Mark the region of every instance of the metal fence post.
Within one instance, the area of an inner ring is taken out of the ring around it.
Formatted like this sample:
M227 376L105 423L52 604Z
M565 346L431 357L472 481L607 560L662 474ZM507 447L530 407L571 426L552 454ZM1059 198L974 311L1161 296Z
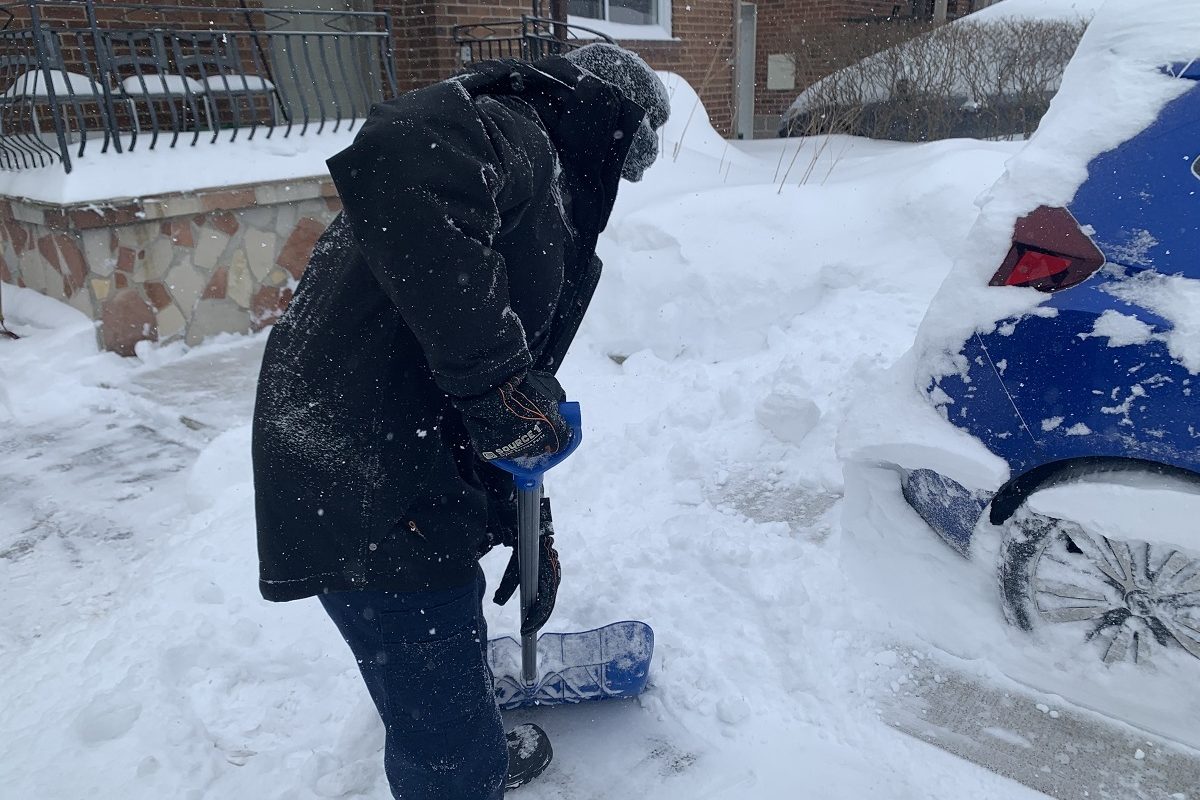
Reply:
M96 55L97 68L104 105L102 113L105 122L106 136L111 136L115 150L121 154L123 150L112 94L106 74L106 67L104 51L101 41L98 22L96 17L94 0L87 0L86 7L86 13Z
M45 83L48 104L54 124L60 158L66 173L70 173L73 169L69 152L69 145L66 138L65 124L53 84L48 54L43 36L44 32L39 6L39 0L27 0L27 5L30 11L31 24L33 31L34 45L40 72ZM35 103L32 112L36 120L37 109ZM36 81L34 90L36 93Z
M393 99L399 95L399 87L395 67L395 50L392 35L392 18L390 12L384 12L383 17L384 30L388 35L383 41L384 49L383 56L385 75L391 93L390 97L383 97L384 100Z

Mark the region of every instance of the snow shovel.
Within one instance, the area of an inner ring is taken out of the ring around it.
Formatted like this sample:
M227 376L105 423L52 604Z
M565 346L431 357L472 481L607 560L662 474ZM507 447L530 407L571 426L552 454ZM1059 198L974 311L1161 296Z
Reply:
M493 672L498 703L505 710L536 705L553 705L637 696L646 686L654 643L653 630L643 622L622 621L589 631L568 633L523 634L520 643L508 636L489 641L489 661ZM518 550L522 620L537 599L541 499L544 473L564 460L579 446L582 438L581 413L578 402L561 402L559 411L573 430L573 439L563 451L531 463L502 460L494 463L514 476L518 493Z

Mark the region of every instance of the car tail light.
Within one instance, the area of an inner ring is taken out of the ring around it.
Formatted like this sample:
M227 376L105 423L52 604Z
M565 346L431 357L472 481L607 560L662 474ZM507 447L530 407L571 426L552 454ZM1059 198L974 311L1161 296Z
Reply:
M1072 262L1070 258L1061 257L1031 249L1025 251L1018 259L1014 268L1005 280L1005 285L1020 286L1034 281L1048 279L1067 271L1070 267Z
M999 269L989 283L994 286L1015 286L1030 287L1045 292L1054 292L1077 285L1099 270L1105 263L1104 255L1084 232L1067 209L1043 206L1017 221L1010 250Z

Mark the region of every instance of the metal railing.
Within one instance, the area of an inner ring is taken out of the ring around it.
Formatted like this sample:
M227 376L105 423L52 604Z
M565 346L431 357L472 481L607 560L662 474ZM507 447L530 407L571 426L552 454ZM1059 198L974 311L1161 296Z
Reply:
M511 58L528 61L552 55L558 55L598 41L616 43L607 35L586 27L534 16L523 16L518 19L500 19L455 26L453 30L454 41L458 48L460 62L465 65L476 61L499 58Z
M81 157L91 148L121 152L166 144L215 142L221 137L290 135L339 129L365 117L371 104L398 94L390 36L391 16L382 12L314 11L258 7L243 0L217 0L222 7L79 0L25 0L0 4L0 169L26 169L59 163L70 173L72 156Z

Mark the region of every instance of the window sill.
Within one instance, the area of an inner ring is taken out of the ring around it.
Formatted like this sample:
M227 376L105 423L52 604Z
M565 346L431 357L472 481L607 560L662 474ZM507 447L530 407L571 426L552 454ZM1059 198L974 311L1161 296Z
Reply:
M681 41L676 37L672 36L670 31L661 25L642 25L617 23L608 21L576 16L568 16L568 24L583 26L607 35L616 40L649 41ZM577 34L581 39L594 38L585 31L578 31Z

